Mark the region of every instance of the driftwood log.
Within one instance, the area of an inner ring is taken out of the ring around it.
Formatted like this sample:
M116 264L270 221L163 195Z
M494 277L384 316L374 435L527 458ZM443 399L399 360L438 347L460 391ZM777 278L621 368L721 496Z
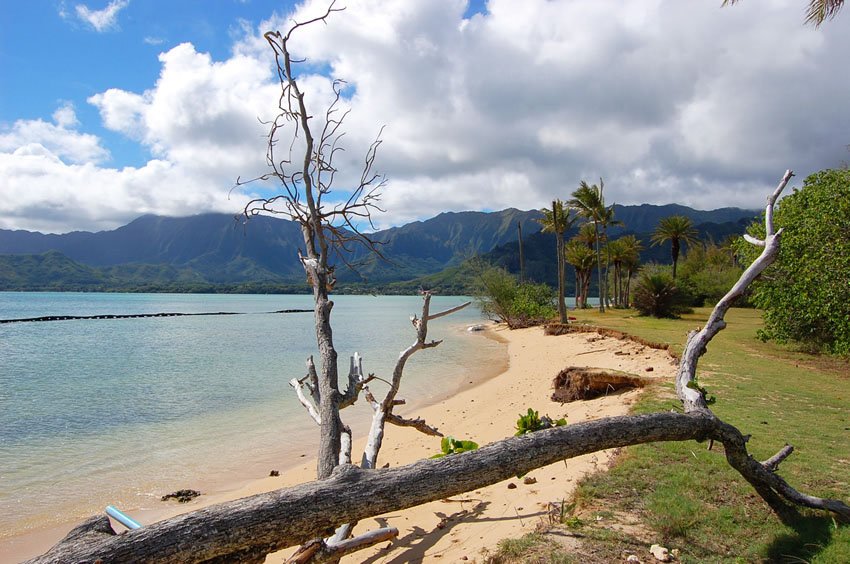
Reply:
M338 466L328 478L205 508L117 535L105 516L94 517L76 528L46 554L29 562L60 562L262 562L268 553L331 534L340 523L347 523L477 489L558 461L605 449L659 441L712 440L723 444L727 460L754 488L784 522L792 524L798 516L797 506L830 511L841 520L850 522L850 507L840 500L824 499L796 491L776 473L780 464L794 451L789 445L764 462L756 461L747 451L748 436L711 413L703 390L696 382L696 365L712 337L726 326L723 317L735 298L776 258L781 232L773 229L773 205L793 174L789 169L768 201L765 217L766 239L750 241L765 248L762 253L717 305L703 328L689 334L676 379L677 393L684 406L684 413L663 413L617 417L570 425L505 439L473 451L391 469L364 470L349 464Z
M553 381L554 392L551 397L552 401L562 403L592 399L612 393L622 389L643 388L654 380L620 371L596 368L574 367L567 367L559 372Z
M95 517L80 526L46 554L29 562L33 563L64 562L221 562L225 561L262 562L266 554L332 533L336 525L410 507L490 485L554 462L605 449L658 441L713 440L724 444L728 461L759 491L778 499L787 499L801 505L829 510L850 521L850 508L839 501L823 500L797 493L774 473L779 461L756 462L746 451L746 438L736 429L704 411L690 414L668 413L616 417L564 426L506 439L469 452L390 469L363 470L350 464L338 467L330 478L216 505L116 535L105 516Z

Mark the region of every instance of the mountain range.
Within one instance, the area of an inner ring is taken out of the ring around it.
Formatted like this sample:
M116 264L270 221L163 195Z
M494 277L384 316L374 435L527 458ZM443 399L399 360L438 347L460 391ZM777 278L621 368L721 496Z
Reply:
M48 234L19 230L0 230L0 290L167 291L210 291L287 292L306 291L305 277L296 255L303 246L299 225L284 219L259 216L244 222L225 214L203 214L186 217L143 216L112 231ZM522 231L524 253L529 276L540 281L554 280L554 236L540 232L540 211L508 209L496 212L445 212L433 218L371 233L385 261L361 246L353 248L337 261L338 288L343 291L409 289L427 276L451 286L452 273L467 259L477 255L511 269L518 270L518 224ZM646 241L643 260L667 261L663 248L649 246L648 237L662 217L684 215L691 218L702 236L720 241L730 234L740 234L758 212L733 208L703 211L673 204L662 206L644 204L637 206L615 206L615 216L625 227L611 229L611 237L634 232Z

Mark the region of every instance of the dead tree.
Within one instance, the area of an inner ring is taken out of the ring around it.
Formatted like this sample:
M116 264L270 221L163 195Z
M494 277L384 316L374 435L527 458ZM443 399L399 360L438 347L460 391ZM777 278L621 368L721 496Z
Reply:
M768 199L765 215L766 239L749 241L765 248L760 255L716 306L704 328L689 334L676 379L676 389L685 411L608 418L545 430L496 442L477 450L433 460L423 460L400 468L364 470L349 464L341 465L326 479L213 506L117 535L105 516L94 517L79 526L46 554L29 562L38 563L62 561L83 562L221 562L225 561L262 562L266 554L331 533L338 523L351 522L477 489L554 462L605 449L659 441L713 440L723 444L727 460L754 488L783 522L793 524L799 506L828 511L843 521L850 522L850 507L840 500L824 499L799 492L777 474L778 466L794 451L790 444L765 461L757 461L747 451L749 436L717 417L708 406L705 390L697 384L696 366L712 338L725 327L724 316L734 300L777 256L782 230L773 230L773 210L776 200L793 175L789 169Z
M430 426L421 418L407 419L392 412L396 406L405 404L405 400L397 398L406 363L417 351L438 346L442 341L427 341L428 322L450 314L469 306L470 301L437 313L430 313L431 294L424 291L421 317L413 316L411 322L416 332L416 341L400 353L392 373L388 389L379 402L368 385L377 377L373 374L364 377L361 357L356 353L350 358L349 381L348 389L359 391L342 400L340 410L353 404L361 391L373 410L373 414L365 448L359 465L363 469L368 470L377 468L377 458L383 442L386 423L406 427L411 427L427 435L438 437L443 436L436 427ZM337 528L333 536L326 539L317 538L301 546L289 562L302 562L331 560L397 536L397 528L386 527L370 531L355 538L350 538L355 522L349 522ZM308 361L308 374L302 380L294 379L289 382L295 390L299 400L317 424L322 425L316 406L319 400L316 370L311 357ZM352 464L352 434L348 426L343 427L339 464Z
M334 98L324 114L322 122L316 123L308 110L305 97L293 72L293 65L300 61L293 59L289 44L294 33L306 25L326 21L331 14L343 10L332 2L323 15L307 21L294 23L287 33L267 32L264 36L273 51L281 92L278 105L279 114L270 124L266 156L270 172L246 182L276 181L284 190L276 197L251 200L243 210L246 219L259 214L281 214L300 224L305 250L299 257L313 291L316 337L319 354L318 368L310 359L308 363L308 381L315 386L311 393L315 401L315 412L310 412L321 427L317 474L319 479L326 478L339 463L344 435L351 436L339 416L340 405L352 403L356 399L362 385L357 374L349 374L348 389L340 391L338 384L337 352L334 346L330 319L333 304L328 295L336 283L331 254L342 257L352 244L360 244L375 249L375 243L359 229L361 222L371 226L372 212L381 211L378 203L385 178L372 172L377 150L381 143L380 134L368 149L359 182L343 204L330 205L324 200L331 191L337 172L335 160L340 151L341 127L348 112L340 108L342 81L333 81ZM282 133L291 135L287 151L279 156L278 145ZM237 178L237 186L247 183Z
M320 429L317 478L326 479L338 464L351 464L352 430L341 420L340 411L356 402L362 391L373 408L374 415L361 465L365 470L375 468L386 423L413 427L426 434L443 436L421 419L405 419L393 413L394 407L405 402L397 397L406 360L419 349L437 346L439 342L427 342L428 321L458 310L467 304L436 314L430 314L430 293L425 293L421 318L412 318L417 341L400 354L386 396L379 402L368 387L375 375L365 376L360 356L356 353L350 359L346 389L339 390L337 359L330 320L333 303L328 296L335 283L331 253L343 260L349 245L359 244L378 252L374 242L359 229L362 222L371 223L372 213L380 210L378 202L385 179L372 172L377 150L381 142L379 136L368 149L358 185L344 204L328 207L323 200L331 192L337 171L334 160L340 151L341 127L348 112L339 109L342 81L333 83L334 98L319 124L313 121L292 66L300 61L293 59L289 43L295 32L305 25L326 21L331 14L343 10L332 2L323 14L311 20L294 23L286 33L269 32L264 35L274 53L281 91L278 116L271 122L268 136L267 163L271 172L247 182L275 180L285 189L282 194L273 198L252 200L243 211L246 218L261 213L283 214L300 224L306 251L298 255L314 294L316 336L319 355L318 368L312 356L307 359L307 376L289 381L301 403ZM302 547L294 561L322 560L394 537L399 531L389 528L369 532L356 539L349 539L353 522L340 527L332 538L315 540ZM276 154L281 132L291 131L292 139L287 153L282 157Z

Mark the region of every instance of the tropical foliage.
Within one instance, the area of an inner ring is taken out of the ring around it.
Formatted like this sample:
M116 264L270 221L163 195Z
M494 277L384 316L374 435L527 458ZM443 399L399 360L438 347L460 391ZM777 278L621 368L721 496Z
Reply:
M834 18L843 6L845 0L810 0L806 12L806 23L814 25L816 27L820 25L825 21ZM741 0L723 0L723 6L735 4Z
M515 436L521 436L525 434L549 428L563 426L567 424L566 418L562 418L554 420L547 415L540 417L538 411L529 408L526 414L520 414L516 424L516 431Z
M556 315L555 298L551 288L547 284L519 283L515 277L502 268L489 266L483 268L479 275L478 303L482 313L498 321L505 323L512 329L537 325L550 320Z
M458 454L469 451L478 449L479 445L473 441L456 439L450 436L441 438L441 452L429 457L435 459L450 455Z
M637 281L633 298L633 306L642 315L660 318L675 318L687 308L684 303L684 296L672 278L661 272L644 272Z
M810 347L844 355L850 354L850 170L823 170L809 176L802 187L780 201L774 216L776 226L783 229L782 241L778 259L761 277L754 286L751 301L764 311L765 328L761 336L779 341L795 340ZM761 249L741 240L736 246L745 262L749 264ZM755 222L748 231L755 238L763 238L763 225Z
M691 245L697 242L697 232L693 227L693 223L689 218L679 215L664 218L660 220L658 225L650 240L653 246L662 244L669 240L671 244L672 270L672 276L675 281L676 278L678 261L682 243Z
M600 312L604 312L607 293L606 281L603 275L601 243L606 240L606 227L616 223L613 217L613 206L606 207L603 194L604 182L600 177L600 184L589 185L582 179L577 190L572 193L572 197L567 204L588 222L593 224L595 233L595 245L600 293Z
M631 280L640 263L640 252L643 248L641 242L633 235L628 235L607 243L606 253L613 268L613 307L628 308L630 304L630 290Z
M564 254L566 262L575 268L575 281L576 308L586 309L592 273L597 260L593 248L595 239L593 225L585 224L581 229L578 235L565 244ZM588 227L592 237L590 244L582 240L582 233L587 233Z
M721 246L711 241L693 245L689 247L681 262L677 284L687 295L689 304L696 307L707 306L713 306L720 298L724 296L740 277L743 270L736 260L731 240ZM746 301L739 301L738 305L746 305Z
M558 315L561 323L566 323L567 319L565 299L565 268L564 245L564 234L575 222L575 216L570 214L570 210L559 198L552 202L552 209L542 208L543 219L539 220L544 232L553 232L556 237L556 256L558 289L557 293Z

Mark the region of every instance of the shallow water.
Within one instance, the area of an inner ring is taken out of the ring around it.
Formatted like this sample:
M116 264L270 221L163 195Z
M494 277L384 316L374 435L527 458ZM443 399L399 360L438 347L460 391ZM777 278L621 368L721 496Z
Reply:
M231 311L246 315L52 321L0 324L0 539L54 524L77 520L100 511L108 503L135 510L156 507L162 494L181 488L213 488L267 475L270 468L284 468L301 454L314 455L316 431L287 384L290 378L303 376L305 359L316 350L312 313L270 314L266 311L312 308L312 296L142 294L0 293L0 319L40 316ZM388 378L399 352L416 339L408 317L422 310L420 297L337 296L332 319L342 378L348 373L348 356L356 350L364 357L364 370ZM469 371L487 364L501 352L498 343L465 331L465 326L480 322L479 310L472 307L431 323L429 338L446 339L439 348L420 352L409 361L401 396L417 402L426 402L476 377ZM364 405L343 412L358 434L358 422L369 416ZM459 298L434 297L431 311L443 310L464 300Z

